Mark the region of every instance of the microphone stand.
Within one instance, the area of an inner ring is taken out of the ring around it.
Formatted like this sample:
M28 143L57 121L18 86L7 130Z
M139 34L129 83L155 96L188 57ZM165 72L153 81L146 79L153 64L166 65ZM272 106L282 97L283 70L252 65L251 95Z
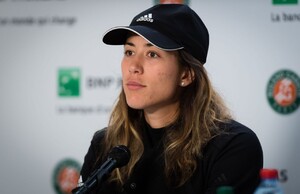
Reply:
M75 189L72 193L75 194L84 194L91 190L94 186L99 184L104 180L106 179L108 174L113 170L115 165L116 165L116 160L109 158L105 163L89 177L83 185Z
M101 165L99 169L95 170L92 174L83 184L83 185L78 187L73 190L72 189L72 194L84 194L91 190L94 186L99 185L103 181L108 178L108 175L116 168L117 168L121 167L125 165L129 162L131 155L129 150L126 146L122 145L118 145L112 149L108 155L108 159Z

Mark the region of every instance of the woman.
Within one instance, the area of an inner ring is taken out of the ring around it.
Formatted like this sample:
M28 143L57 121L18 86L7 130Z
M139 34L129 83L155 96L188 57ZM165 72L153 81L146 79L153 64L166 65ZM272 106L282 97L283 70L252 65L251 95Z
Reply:
M103 37L104 43L112 45L124 45L124 56L121 64L122 68L123 87L112 113L108 127L95 133L83 165L81 172L83 182L105 161L108 153L116 145L126 145L131 152L131 159L127 165L113 171L108 179L102 184L93 189L92 193L115 193L166 194L170 193L207 194L214 193L219 186L226 185L234 187L235 193L252 194L259 181L259 171L262 167L263 159L261 146L257 137L250 129L232 119L227 108L220 97L212 87L204 67L207 55L209 39L208 32L204 24L197 14L186 5L172 4L165 4L152 7L137 15L127 27L118 27L110 29Z

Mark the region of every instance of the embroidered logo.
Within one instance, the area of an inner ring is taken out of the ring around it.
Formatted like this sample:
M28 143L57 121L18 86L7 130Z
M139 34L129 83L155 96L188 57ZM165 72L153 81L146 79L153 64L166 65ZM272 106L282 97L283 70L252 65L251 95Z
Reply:
M149 14L142 16L135 21L139 22L144 21L149 22L153 22L154 21L152 17L152 13L149 13Z
M267 86L267 96L270 106L277 112L283 114L288 114L293 112L299 107L300 101L300 79L297 74L289 70L283 70L276 72L271 78Z

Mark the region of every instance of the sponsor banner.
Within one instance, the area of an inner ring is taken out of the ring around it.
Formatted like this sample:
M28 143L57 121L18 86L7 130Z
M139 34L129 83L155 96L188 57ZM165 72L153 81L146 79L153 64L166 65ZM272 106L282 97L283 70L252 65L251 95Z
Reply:
M58 69L57 74L57 93L59 105L55 107L57 113L61 115L72 114L70 115L75 115L82 114L80 115L103 114L109 114L113 105L112 102L109 104L102 101L100 95L105 95L109 94L113 91L115 92L121 90L122 81L121 77L117 76L107 75L83 75L81 68L75 67L63 67ZM93 98L93 96L99 96L99 100L97 101L88 98ZM74 99L79 99L76 101L72 100ZM93 103L86 103L90 101Z
M287 169L283 169L275 168L278 169L279 181L284 184L288 182L289 176L288 170Z
M285 6L279 11L281 12L272 12L271 15L271 21L276 23L285 22L291 23L300 22L300 11L296 12L289 9L289 8L298 7L299 7L298 2L298 0L273 0L273 5L275 5L277 9L276 10L281 6ZM286 5L289 5L287 8Z
M77 20L77 18L73 16L54 16L50 17L40 16L16 16L12 17L0 17L0 26L4 27L5 26L17 26L21 27L26 26L36 26L40 27L47 26L66 26L70 27L76 24Z
M47 26L52 27L71 27L75 26L78 22L78 17L73 15L67 14L65 12L59 13L54 13L50 11L44 11L42 10L52 6L51 5L52 3L56 3L58 7L63 6L69 7L65 4L70 0L0 0L1 5L0 9L1 14L0 15L0 27L43 27ZM32 6L29 11L26 6Z
M294 4L298 4L298 0L273 0L273 4L276 5L287 5Z
M281 70L272 75L272 76L269 81L267 87L267 98L270 105L275 111L281 114L288 114L292 113L298 109L300 102L300 79L298 75L294 72L290 70Z
M80 171L81 167L80 163L73 159L68 158L60 161L55 167L53 172L52 183L54 189L57 194L72 194L72 190L77 187L78 182L80 175Z
M63 97L79 97L80 95L80 80L81 76L80 69L78 68L64 68L58 70L58 96Z
M74 159L67 159L57 162L66 155L83 161L94 132L108 125L109 115L121 89L120 63L123 50L122 46L106 46L101 41L101 36L107 29L114 26L128 24L134 15L144 9L155 4L174 2L169 0L136 1L132 3L120 0L117 7L110 1L91 1L87 3L83 0L74 1L68 0L0 0L0 43L1 53L0 62L1 96L0 125L1 137L0 155L3 160L0 167L2 183L0 193L10 194L19 193L67 193L75 186L76 168L65 170L64 166L72 166ZM287 193L297 193L297 178L300 173L298 166L300 158L297 154L299 131L299 70L298 60L300 25L300 6L297 0L260 1L203 1L179 0L174 3L190 4L195 11L202 16L211 32L211 48L206 68L211 75L217 89L221 92L236 118L254 130L262 142L265 156L265 166L279 169L279 177ZM20 184L17 188L13 184L16 181ZM23 166L18 165L16 161L22 161ZM53 172L53 184L49 179ZM32 175L29 181L27 174ZM29 169L39 169L35 171Z

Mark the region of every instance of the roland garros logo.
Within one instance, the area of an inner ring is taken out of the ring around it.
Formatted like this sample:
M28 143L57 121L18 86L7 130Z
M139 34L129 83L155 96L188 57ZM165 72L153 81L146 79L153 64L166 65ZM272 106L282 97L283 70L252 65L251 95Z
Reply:
M70 159L66 159L61 161L56 165L53 175L53 185L55 190L57 194L71 194L73 189L76 187L80 176L80 171L81 167L79 163L74 160Z
M289 114L293 112L299 107L300 101L300 79L297 74L290 70L281 70L277 72L270 78L270 79L267 86L267 98L271 107L277 112L283 114Z

